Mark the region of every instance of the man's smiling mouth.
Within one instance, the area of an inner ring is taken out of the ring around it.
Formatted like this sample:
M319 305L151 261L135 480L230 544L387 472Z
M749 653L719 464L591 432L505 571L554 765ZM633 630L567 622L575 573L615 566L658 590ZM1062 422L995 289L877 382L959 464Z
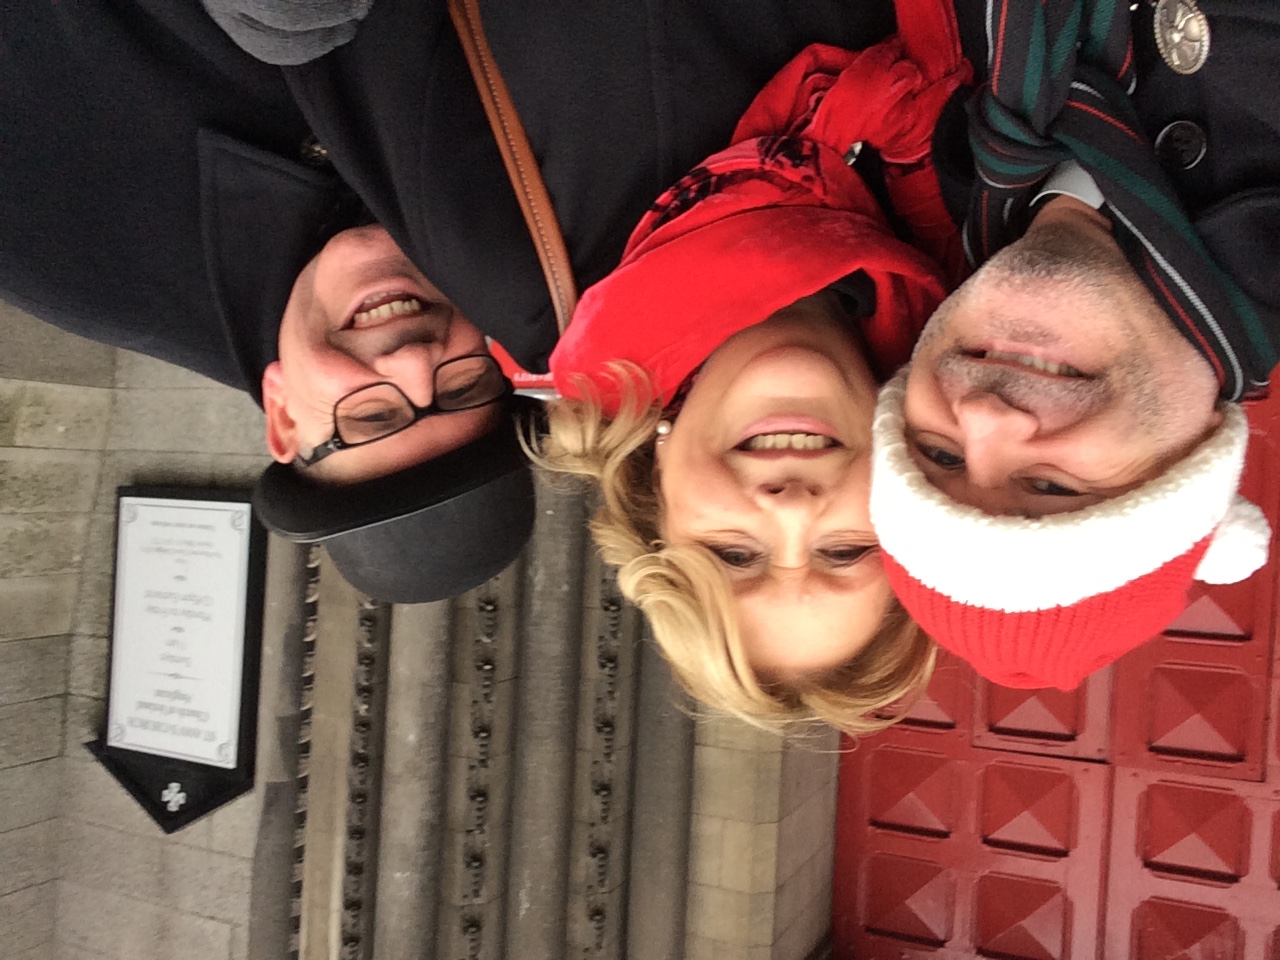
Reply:
M1024 366L1046 374L1075 378L1087 378L1087 374L1075 367L1065 363L1059 363L1024 354L994 350L966 350L963 354L971 359Z
M346 328L361 329L377 326L400 317L421 315L426 309L420 299L414 295L399 291L379 294L366 298L348 320Z

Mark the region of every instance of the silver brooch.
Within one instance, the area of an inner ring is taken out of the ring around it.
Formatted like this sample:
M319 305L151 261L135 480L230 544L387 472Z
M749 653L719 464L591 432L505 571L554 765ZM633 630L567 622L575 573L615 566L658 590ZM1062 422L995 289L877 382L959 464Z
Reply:
M1171 69L1180 74L1193 74L1203 66L1209 54L1210 44L1210 30L1208 20L1193 0L1158 0L1155 7L1154 30L1157 46L1162 57Z

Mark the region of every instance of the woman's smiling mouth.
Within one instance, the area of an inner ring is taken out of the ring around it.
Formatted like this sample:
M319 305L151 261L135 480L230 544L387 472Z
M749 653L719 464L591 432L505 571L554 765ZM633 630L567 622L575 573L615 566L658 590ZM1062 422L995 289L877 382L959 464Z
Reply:
M809 433L768 433L752 436L739 445L738 449L746 452L763 451L784 451L788 450L810 452L838 446L838 442L829 436Z

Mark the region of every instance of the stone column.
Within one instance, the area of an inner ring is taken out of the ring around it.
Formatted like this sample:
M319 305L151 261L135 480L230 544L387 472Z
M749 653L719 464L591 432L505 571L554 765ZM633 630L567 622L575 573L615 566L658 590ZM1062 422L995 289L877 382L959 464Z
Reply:
M566 942L566 902L573 802L574 758L578 716L579 674L579 641L581 637L585 511L582 496L560 492L540 478L538 485L535 533L527 553L523 635L518 651L519 679L514 727L517 740L512 771L512 799L507 879L506 960L541 960L562 955Z
M688 699L673 681L669 669L651 639L639 643L637 653L640 679L635 724L636 728L630 840L630 884L627 905L627 935L625 956L630 960L680 960L684 956L694 742L694 726Z
M432 960L435 956L437 904L441 891L440 869L449 769L451 642L451 601L393 607L387 677L387 713L382 771L374 957L402 960Z
M385 608L369 605L338 573L326 556L321 567L318 627L314 649L314 684L310 706L305 805L305 857L302 864L300 955L303 960L360 960L370 954L378 821L377 789L385 683L380 647L385 639Z
M686 960L718 960L724 956L748 960L804 960L823 944L830 926L838 740L835 731L821 726L786 740L730 718L709 715L699 719L694 763L693 812L686 942Z
M306 548L272 536L268 542L264 619L262 635L256 780L262 799L254 846L246 954L248 960L277 960L287 955L290 936L288 907L292 877L293 825L296 805L302 638L305 626Z

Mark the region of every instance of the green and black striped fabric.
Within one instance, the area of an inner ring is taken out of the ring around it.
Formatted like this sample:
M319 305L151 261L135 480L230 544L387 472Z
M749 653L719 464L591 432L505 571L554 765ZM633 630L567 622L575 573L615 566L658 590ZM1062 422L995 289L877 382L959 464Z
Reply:
M1075 160L1092 175L1105 196L1117 239L1132 266L1181 332L1216 367L1223 399L1238 400L1261 394L1277 361L1277 349L1251 300L1213 259L1184 210L1140 124L1129 97L1138 81L1133 62L1130 9L1126 0L988 0L989 80L969 102L970 138L978 174L964 231L967 256L975 266L1026 232L1035 191L1060 162Z

